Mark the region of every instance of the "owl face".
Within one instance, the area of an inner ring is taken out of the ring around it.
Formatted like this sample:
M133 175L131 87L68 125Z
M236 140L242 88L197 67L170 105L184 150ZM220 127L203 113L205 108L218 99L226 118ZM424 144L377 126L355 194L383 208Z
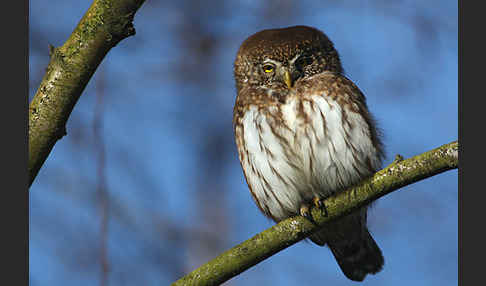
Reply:
M255 75L254 79L260 79L257 84L270 88L278 89L279 88L292 88L296 80L304 76L308 76L316 73L319 69L319 59L311 55L307 55L298 53L288 60L284 59L282 62L278 60L269 57L264 59L261 63L252 66L253 71L251 73Z
M333 44L324 33L314 28L303 26L296 26L280 29L266 30L256 33L244 41L238 53L235 61L234 72L236 81L237 89L240 90L242 86L262 87L281 92L291 89L299 79L308 77L326 71L341 73L342 69L337 51L334 49Z

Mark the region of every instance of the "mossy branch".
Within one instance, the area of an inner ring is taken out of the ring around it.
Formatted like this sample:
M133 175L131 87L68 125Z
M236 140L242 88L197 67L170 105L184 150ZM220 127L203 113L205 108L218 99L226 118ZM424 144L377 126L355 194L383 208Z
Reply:
M395 190L418 181L458 167L458 142L456 141L406 160L398 155L394 162L357 186L325 200L327 215L321 210L313 208L312 215L316 223L315 224L300 216L287 219L245 241L223 253L172 284L172 286L181 285L219 285L265 259L307 237L328 221L334 220Z
M29 179L29 186L31 185L41 167L50 153L56 142L66 134L66 123L76 103L91 77L107 53L123 39L135 34L135 30L133 26L133 17L145 0L95 0L82 18L73 32L65 43L60 48L49 47L50 61L42 81L29 107L29 161L28 165Z

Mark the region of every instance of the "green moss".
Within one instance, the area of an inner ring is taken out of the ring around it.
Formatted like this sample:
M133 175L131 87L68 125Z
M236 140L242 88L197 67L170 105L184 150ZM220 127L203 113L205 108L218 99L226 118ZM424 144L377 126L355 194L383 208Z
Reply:
M311 211L315 224L300 216L285 220L225 252L172 284L173 285L218 285L242 272L275 253L307 237L326 223L330 221L353 211L388 193L401 187L419 180L453 168L457 168L457 159L458 142L453 142L406 160L400 158L384 169L376 173L373 177L366 180L355 187L329 198L324 201L327 210L327 214L322 210L314 207Z
M78 24L66 42L59 48L49 47L51 59L44 77L30 105L29 112L29 175L31 184L53 147L57 140L65 134L65 124L73 108L89 80L107 52L121 40L131 34L120 29L130 31L131 23L134 14L144 2L143 0L95 0Z

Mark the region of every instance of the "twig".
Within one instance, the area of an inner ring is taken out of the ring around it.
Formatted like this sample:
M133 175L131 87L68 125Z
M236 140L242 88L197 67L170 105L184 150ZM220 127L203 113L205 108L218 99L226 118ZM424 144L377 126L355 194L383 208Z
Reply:
M100 226L100 255L101 273L100 286L104 286L108 285L109 263L107 251L109 212L108 190L107 189L105 169L106 164L105 147L103 137L103 125L104 103L104 87L105 81L104 76L105 70L101 68L98 72L98 78L96 88L96 101L94 118L93 123L93 130L95 143L95 147L97 150L97 177L98 181L97 186L97 190L99 197L99 204L101 221Z

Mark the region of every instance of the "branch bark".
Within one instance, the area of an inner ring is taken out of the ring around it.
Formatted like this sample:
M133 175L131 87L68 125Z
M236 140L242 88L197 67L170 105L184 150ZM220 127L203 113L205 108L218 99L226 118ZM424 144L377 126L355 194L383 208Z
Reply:
M39 170L47 158L56 142L66 134L66 123L76 103L91 77L107 53L122 40L136 33L132 23L135 13L146 0L95 0L82 18L73 32L65 43L60 48L49 47L50 61L42 81L29 107L29 162L28 167L30 187Z
M354 187L325 200L327 215L322 211L315 208L311 210L315 223L311 222L303 217L299 216L287 219L232 248L173 283L172 286L181 285L218 285L239 274L274 254L294 244L310 235L326 223L345 215L373 201L402 187L435 175L458 167L458 142L456 141L406 160L398 155L394 162L384 169L376 173L370 178Z

